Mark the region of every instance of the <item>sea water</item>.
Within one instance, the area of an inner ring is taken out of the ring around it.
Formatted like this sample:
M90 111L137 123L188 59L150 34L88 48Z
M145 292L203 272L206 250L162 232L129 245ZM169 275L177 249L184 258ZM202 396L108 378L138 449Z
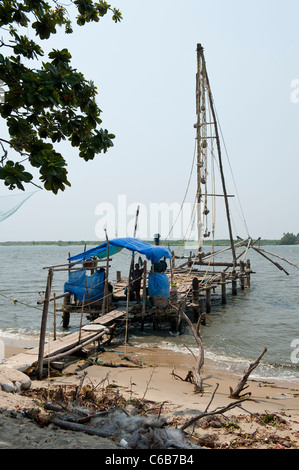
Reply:
M287 275L255 251L250 250L248 256L253 271L250 289L238 290L237 296L232 296L230 283L227 287L227 304L222 305L220 296L213 297L211 313L206 316L206 325L201 327L201 336L206 357L212 359L219 367L238 372L243 371L267 347L267 351L254 374L267 378L273 377L287 379L299 378L299 269L277 258L271 257L288 271ZM45 267L67 263L67 257L82 252L84 246L0 246L1 275L0 280L0 338L3 342L23 346L37 346L41 322L42 306L36 303L44 297L48 271ZM183 335L173 337L168 327L154 331L149 324L142 333L138 327L130 331L130 343L138 346L153 345L189 354L191 349L196 353L197 347L193 336L188 326L184 324ZM127 277L131 259L131 252L123 250L112 259L109 278L115 281L117 269L121 271L123 277ZM289 260L299 266L299 246L264 246L263 248ZM52 293L60 294L67 279L67 271L55 271L52 286ZM81 316L73 314L68 328L70 332L78 328ZM195 251L193 246L171 247L179 254L189 255L190 251ZM57 334L65 334L59 314L57 320ZM51 302L48 331L52 330L53 314L53 302ZM230 252L224 252L218 259L230 259ZM211 247L205 247L205 251L209 251Z

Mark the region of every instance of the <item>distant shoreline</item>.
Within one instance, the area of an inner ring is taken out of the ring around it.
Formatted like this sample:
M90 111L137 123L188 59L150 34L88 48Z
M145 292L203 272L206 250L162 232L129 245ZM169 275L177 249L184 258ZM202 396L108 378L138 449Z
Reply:
M89 241L65 241L60 240L56 241L10 241L0 242L0 246L79 246L86 245L97 246L100 244L105 242L105 240ZM267 239L259 240L259 245L276 245L283 246L280 240ZM165 242L161 240L159 245L179 245L184 244L184 240L172 240ZM214 245L221 246L230 246L230 241L224 239L214 240ZM203 245L206 246L212 245L212 240L206 240ZM187 244L197 246L197 242L191 241L187 241ZM154 244L153 240L144 240L149 243ZM293 245L296 246L296 244Z

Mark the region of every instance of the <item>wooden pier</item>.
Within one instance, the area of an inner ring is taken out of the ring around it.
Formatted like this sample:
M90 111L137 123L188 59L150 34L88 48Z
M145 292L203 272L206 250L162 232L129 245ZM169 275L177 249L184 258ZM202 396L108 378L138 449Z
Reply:
M241 263L231 272L222 271L209 273L206 269L194 268L194 261L190 268L190 258L185 267L184 263L166 271L171 287L171 293L169 298L148 298L147 291L147 283L146 260L144 264L144 272L141 286L142 296L141 303L137 304L135 300L131 300L123 294L128 284L128 279L122 278L121 273L117 271L117 278L113 285L113 292L109 294L105 304L105 310L103 314L103 302L87 303L70 300L71 296L68 292L56 295L51 295L51 287L53 275L57 266L49 267L45 296L44 300L37 302L44 305L41 321L40 342L39 346L7 359L6 364L19 370L24 371L36 366L38 375L41 379L44 365L52 365L66 357L79 351L89 344L99 342L103 337L112 338L114 330L118 325L129 330L132 323L140 322L142 331L145 327L157 329L166 324L175 334L180 331L182 319L178 313L177 307L185 300L184 311L190 314L193 321L197 321L200 315L210 313L212 309L212 300L215 295L220 296L223 304L227 303L227 286L231 284L231 295L236 295L238 280L241 290L250 287L250 277L251 271L249 263L245 265ZM56 314L61 311L63 316L67 313L69 321L71 315L80 316L80 324L76 332L57 338L55 329L53 338L47 340L48 313L50 301L55 303L62 298L62 306L54 310L54 321L56 325ZM87 317L91 322L82 326L83 317Z
M110 328L116 323L124 319L126 314L126 307L120 307L100 317L79 329L79 330L71 334L67 334L55 340L51 340L47 343L44 343L44 352L41 363L39 364L40 349L41 344L37 347L17 355L13 356L5 361L5 364L9 366L24 372L33 367L34 366L52 363L80 350L91 343L97 341L105 335L110 335L111 333Z

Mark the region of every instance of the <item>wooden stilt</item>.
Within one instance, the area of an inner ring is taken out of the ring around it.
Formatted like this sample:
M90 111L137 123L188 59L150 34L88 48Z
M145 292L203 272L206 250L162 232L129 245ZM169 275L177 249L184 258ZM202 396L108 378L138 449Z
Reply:
M54 311L53 328L53 338L55 342L56 339L56 295L54 292Z
M204 312L204 299L201 295L199 298L199 315L201 316Z
M141 331L144 331L144 320L146 309L146 301L147 297L146 292L147 287L146 283L147 275L147 262L148 261L144 260L143 265L143 287L142 306L142 316L141 327Z
M194 322L197 322L199 318L199 283L198 278L194 277L192 281L192 296L193 312L193 316Z
M240 261L240 286L242 290L244 290L245 284L244 272L245 270L245 263L242 261Z
M109 242L106 229L105 230L106 241L107 249L107 258L106 269L105 278L104 291L104 295L102 305L102 314L105 314L106 307L107 305L107 311L108 313L109 306L108 297L109 293L108 286L109 266Z
M224 272L222 272L221 275L221 296L222 304L226 304L226 277Z
M249 288L250 288L250 275L251 269L250 260L247 260L246 262L246 266L245 270L246 274L246 287Z
M63 312L62 317L63 328L67 328L69 326L70 316L70 310L69 312L68 308L66 304L63 308Z
M237 295L237 277L236 272L234 269L232 272L232 295Z
M83 297L81 312L80 323L79 333L78 342L79 344L81 340L81 334L82 324L84 308L85 300L85 293Z
M46 289L45 296L45 300L43 304L43 310L42 315L40 335L39 348L38 360L37 377L38 379L42 379L43 364L44 351L46 331L50 296L53 276L53 270L49 269L48 273Z
M206 291L206 313L210 313L211 311L211 288L207 288Z

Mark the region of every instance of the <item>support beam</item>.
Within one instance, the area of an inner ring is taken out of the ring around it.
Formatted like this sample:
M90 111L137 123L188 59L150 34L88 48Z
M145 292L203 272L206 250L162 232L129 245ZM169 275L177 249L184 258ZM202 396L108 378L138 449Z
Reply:
M37 377L39 380L42 379L43 366L44 350L46 333L48 313L49 306L49 302L51 290L53 275L53 270L50 268L48 272L46 289L42 315L39 346L38 362L37 373Z

